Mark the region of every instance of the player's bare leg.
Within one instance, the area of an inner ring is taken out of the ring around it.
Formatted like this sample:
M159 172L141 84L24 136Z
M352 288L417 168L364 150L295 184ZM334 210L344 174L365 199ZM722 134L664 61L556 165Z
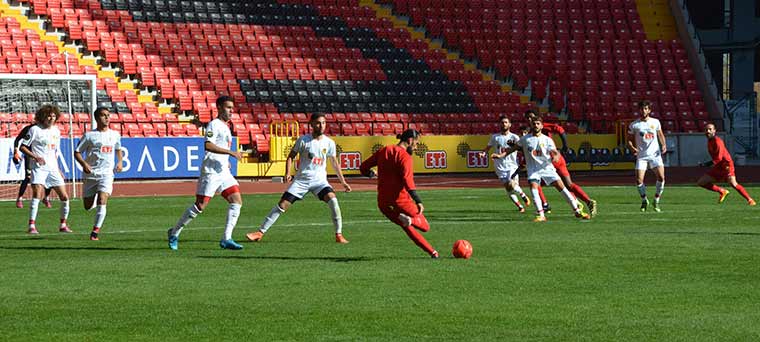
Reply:
M568 173L568 175L561 175L560 177L563 182L568 190L576 196L576 198L586 203L589 209L589 213L591 217L596 216L597 212L597 204L596 200L591 199L580 186L573 182L571 177Z
M646 174L646 170L642 170L636 169L635 174L636 179L637 189L641 198L641 206L640 210L643 212L646 211L649 205L649 201L647 197L646 188L646 184L644 183L644 179Z
M350 242L342 236L342 216L338 200L334 192L329 192L324 196L323 200L328 206L330 210L333 222L335 229L335 239L337 243L345 244Z
M285 199L281 199L278 204L273 207L265 218L260 227L257 231L251 232L245 235L249 241L257 242L261 240L264 235L272 225L276 222L280 215L286 212L293 203Z
M570 192L561 179L560 179L552 184L562 195L566 200L571 207L574 213L577 218L585 219L589 219L590 217L587 213L583 212L583 208L580 202L578 202L574 195Z
M656 185L656 189L655 198L653 203L653 207L656 212L660 212L661 210L659 203L661 198L661 196L664 190L665 180L665 170L663 165L653 169L654 172L657 178Z
M84 199L84 203L85 209L89 210L93 209L95 202L97 203L97 208L94 221L95 220L92 231L90 235L90 240L96 241L99 240L98 235L103 224L107 213L107 204L109 197L108 193L104 192L100 192L95 195L97 196L89 197Z

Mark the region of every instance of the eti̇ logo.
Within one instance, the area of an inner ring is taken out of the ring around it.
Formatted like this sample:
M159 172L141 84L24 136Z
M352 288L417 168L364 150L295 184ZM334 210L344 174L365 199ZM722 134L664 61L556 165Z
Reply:
M346 170L359 170L362 160L361 153L357 152L344 152L339 154L339 158L341 169Z
M481 151L467 151L467 168L488 168L489 164L489 156L485 155L481 156Z
M447 160L445 151L429 151L424 154L425 169L443 169L447 168Z

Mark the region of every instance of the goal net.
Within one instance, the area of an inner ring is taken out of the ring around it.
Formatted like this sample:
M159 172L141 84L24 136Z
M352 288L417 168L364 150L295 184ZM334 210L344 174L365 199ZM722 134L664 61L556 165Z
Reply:
M34 123L34 114L41 105L50 104L57 106L62 113L57 123L62 135L59 158L59 165L69 187L69 195L76 197L76 181L80 175L73 157L74 139L81 137L84 132L92 128L93 121L92 114L96 106L96 75L12 74L0 74L0 200L16 200L19 186L25 175L24 160L25 156L21 156L22 160L17 164L13 161L14 147L14 139L25 126ZM31 195L31 187L28 187L23 197L27 200Z

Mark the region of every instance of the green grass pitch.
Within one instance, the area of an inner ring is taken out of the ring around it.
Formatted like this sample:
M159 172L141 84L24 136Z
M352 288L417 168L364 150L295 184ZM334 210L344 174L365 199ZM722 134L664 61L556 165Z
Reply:
M12 202L0 203L0 331L3 340L106 341L274 340L339 341L544 341L699 340L751 341L760 340L760 236L758 207L749 207L734 190L723 205L716 204L717 195L695 187L667 187L660 212L641 213L635 187L587 187L600 204L600 215L589 223L576 220L555 190L546 189L554 210L547 223L531 223L532 213L518 214L501 189L420 191L432 229L424 236L442 253L443 259L433 260L414 245L398 227L386 221L377 210L374 192L339 193L348 245L335 244L327 206L311 197L294 205L259 243L246 243L243 251L219 250L218 244L225 218L226 204L218 197L181 235L179 252L167 249L166 232L194 197L112 198L100 242L87 240L94 212L83 212L80 201L73 201L70 223L76 234L57 234L58 203L51 209L41 209L38 220L39 238L25 235L28 209L15 209ZM235 236L237 241L259 224L280 195L247 195ZM475 246L472 260L453 259L449 250L456 239L467 239ZM760 187L747 189L760 197Z

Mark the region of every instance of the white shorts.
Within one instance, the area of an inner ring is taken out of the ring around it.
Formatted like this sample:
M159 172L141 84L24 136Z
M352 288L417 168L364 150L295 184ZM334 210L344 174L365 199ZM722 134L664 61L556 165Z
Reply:
M635 166L635 170L642 170L653 169L664 166L663 160L661 156L655 156L651 157L647 157L638 159L637 158Z
M303 196L308 192L310 192L316 196L323 190L328 187L331 187L329 183L325 180L319 180L305 181L295 179L291 184L286 191L299 199L303 199Z
M87 198L92 197L101 192L107 193L110 197L113 189L113 177L104 177L102 178L85 178L83 181L83 196Z
M50 188L57 187L65 185L64 180L59 170L51 170L39 167L32 170L31 180L31 184L39 184L44 185L45 188Z
M207 197L213 197L217 193L219 193L231 187L240 185L239 184L236 179L229 172L216 174L205 174L200 177L197 184L196 194Z
M541 180L547 185L551 185L561 179L555 170L541 170L528 175L528 182L536 182L540 184Z

